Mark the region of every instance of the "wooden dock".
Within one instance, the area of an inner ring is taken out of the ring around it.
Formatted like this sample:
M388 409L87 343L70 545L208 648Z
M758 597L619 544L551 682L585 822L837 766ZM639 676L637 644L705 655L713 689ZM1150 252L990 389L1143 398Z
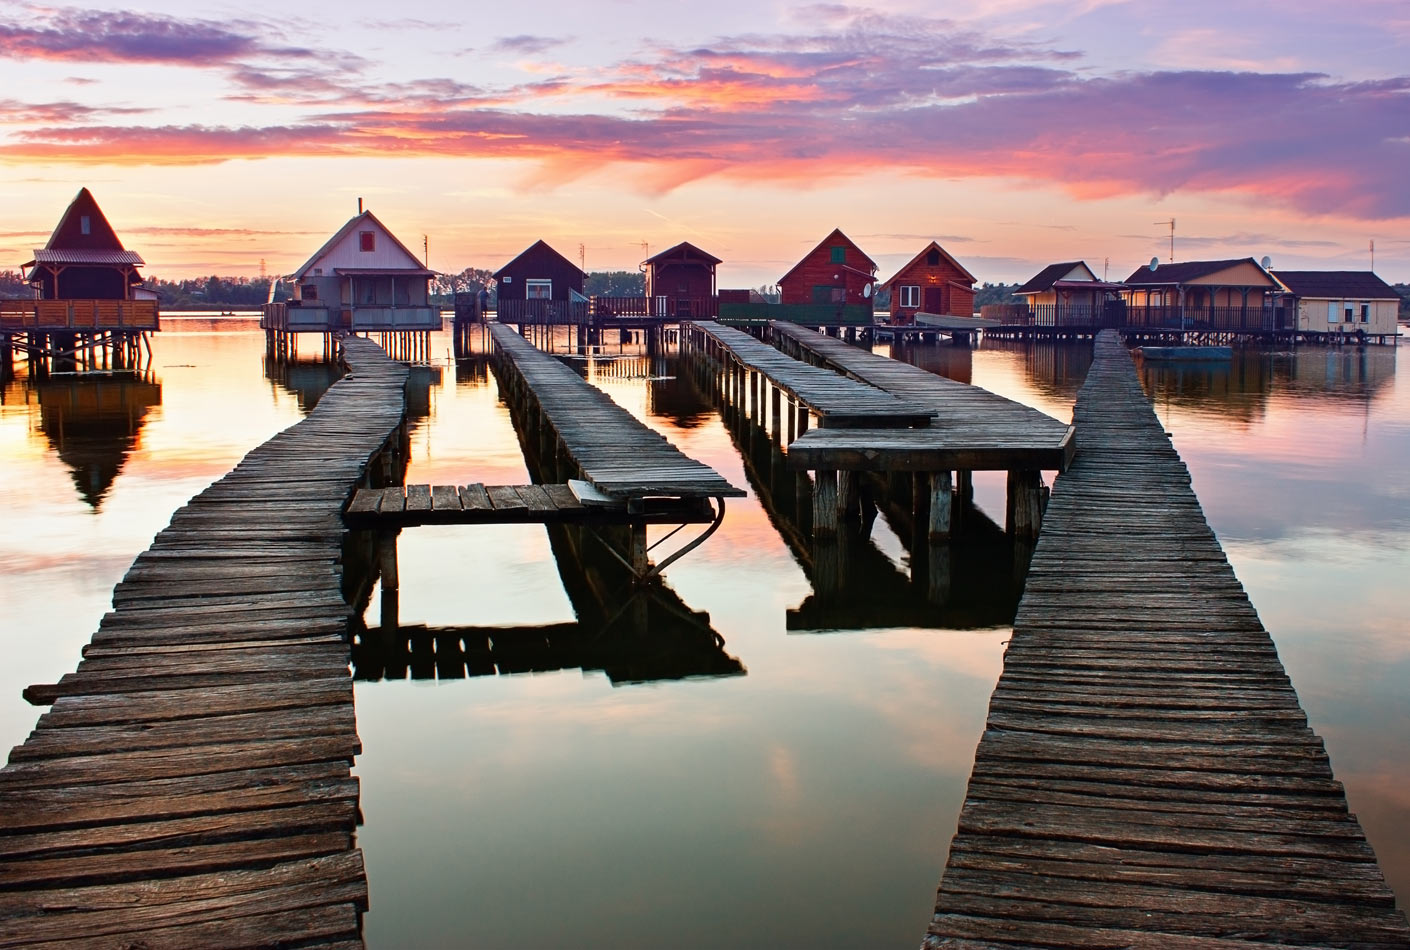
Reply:
M597 503L584 503L569 484L477 485L414 485L359 489L343 518L350 528L396 528L436 524L632 524L675 524L710 523L716 516L705 499L644 498L636 511L629 511L627 500L602 499Z
M948 536L952 473L958 472L961 485L965 485L975 470L1007 471L1009 477L1006 530L1019 537L1033 538L1038 532L1046 496L1040 472L1065 470L1076 449L1075 428L1041 412L978 387L948 379L915 366L869 352L834 338L789 324L773 322L769 329L772 342L786 353L843 374L935 413L929 427L910 429L816 429L804 433L788 447L790 465L823 473L872 471L914 473L918 481L913 495L930 499L922 506L930 513L931 535L938 539Z
M342 508L371 457L402 424L406 370L366 340L342 341L350 374L331 388L308 417L251 452L229 473L185 505L128 571L77 670L54 685L30 687L29 698L53 706L0 772L0 947L239 948L277 946L357 948L368 895L361 854L354 845L359 788L349 766L358 750L347 634L350 611L341 594Z
M884 428L928 426L935 413L933 409L917 406L870 385L832 371L797 360L744 332L709 321L686 323L682 329L682 346L704 354L717 362L732 361L745 369L760 374L781 391L817 414L820 428Z
M1276 650L1208 525L1191 487L1189 474L1159 423L1115 331L1105 331L1075 410L1083 446L1073 465L1056 483L976 760L924 948L1099 948L1410 947L1410 931L1331 770L1322 740L1311 731Z

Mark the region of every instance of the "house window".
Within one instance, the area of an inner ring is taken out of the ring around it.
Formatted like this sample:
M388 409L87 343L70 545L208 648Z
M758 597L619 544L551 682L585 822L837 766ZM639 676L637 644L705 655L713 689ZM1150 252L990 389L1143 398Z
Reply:
M1329 324L1337 323L1339 320L1339 304L1335 301L1329 301L1328 306L1328 315L1327 319Z
M1370 307L1369 303L1363 302L1360 305L1360 321L1363 323L1369 323Z
M926 262L927 266L934 267L939 265L940 261L940 255L938 250L932 248L927 255Z
M841 303L845 303L846 293L846 287L833 287L831 290L831 302L839 304Z
M919 285L904 285L899 288L899 306L905 308L918 308L920 305L920 289Z
M87 215L83 215L80 220L81 234L86 235L91 234L91 217Z
M316 284L309 283L300 286L300 299L304 301L314 301L318 300L318 292Z
M1354 312L1352 307L1348 306L1345 309L1345 320L1348 324L1354 322Z
M361 252L371 252L375 251L375 232L371 231L361 231L359 234L359 247Z
M547 300L552 299L552 279L527 279L526 284L526 299L535 300Z
M845 263L846 259L846 250L845 246L834 246L830 248L830 263Z

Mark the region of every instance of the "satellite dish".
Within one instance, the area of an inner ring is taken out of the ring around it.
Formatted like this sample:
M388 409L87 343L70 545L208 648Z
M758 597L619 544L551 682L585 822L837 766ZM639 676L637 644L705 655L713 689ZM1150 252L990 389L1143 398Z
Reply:
M871 298L873 291L873 284L865 284L862 290L862 296L867 299Z
M1158 257L1153 257L1149 264L1149 269L1153 272L1157 270L1159 265L1159 261Z
M1266 255L1262 257L1261 262L1262 269L1267 270L1271 269L1272 260L1269 256Z

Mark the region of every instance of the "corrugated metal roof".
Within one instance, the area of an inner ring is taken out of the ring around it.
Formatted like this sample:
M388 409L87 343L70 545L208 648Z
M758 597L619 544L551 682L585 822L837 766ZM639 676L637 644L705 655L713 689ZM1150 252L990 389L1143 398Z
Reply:
M24 266L39 263L50 264L134 265L145 266L145 262L136 252L123 250L57 248L55 249L35 249L33 260Z

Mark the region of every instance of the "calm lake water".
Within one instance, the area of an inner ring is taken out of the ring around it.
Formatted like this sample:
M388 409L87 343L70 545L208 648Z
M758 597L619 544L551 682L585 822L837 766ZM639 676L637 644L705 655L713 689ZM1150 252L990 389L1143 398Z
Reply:
M666 571L680 635L634 643L591 615L574 563L554 558L561 541L537 526L408 529L400 538L400 625L470 639L494 626L519 645L497 672L452 679L416 658L358 656L362 828L372 904L364 922L369 947L914 947L924 931L1003 654L1015 592L985 523L957 555L955 594L947 608L929 608L907 582L907 547L882 517L852 559L855 573L840 604L817 596L787 485L769 477L768 451L730 430L676 361L613 348L605 359L576 363L620 404L743 487L717 536ZM1241 352L1231 365L1144 370L1146 389L1191 470L1200 500L1262 617L1403 906L1410 887L1410 388L1398 384L1394 349ZM247 320L166 319L149 371L134 379L7 378L0 390L0 650L0 745L20 744L40 712L20 700L21 688L71 672L128 565L177 508L257 444L302 417L334 377L320 365L266 366L261 335ZM436 363L414 374L409 482L523 483L529 476L510 418L482 361L451 361L448 335L435 336ZM1090 358L1090 346L994 345L974 351L925 345L895 354L944 375L975 383L1067 419ZM1003 477L976 478L979 508L1002 525ZM724 642L701 649L698 629L714 630ZM374 595L364 617L376 627L381 607Z

